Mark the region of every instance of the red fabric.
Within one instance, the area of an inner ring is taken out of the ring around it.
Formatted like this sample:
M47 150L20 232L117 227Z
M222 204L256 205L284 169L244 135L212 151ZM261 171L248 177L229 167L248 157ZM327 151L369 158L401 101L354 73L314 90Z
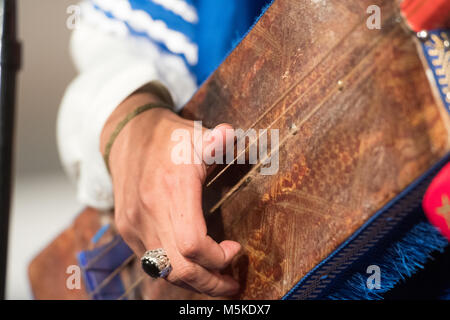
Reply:
M424 196L423 203L423 208L430 222L439 229L444 236L450 241L450 163L448 163L433 180Z
M442 28L450 28L450 0L404 0L401 4L401 11L409 26L413 31L418 32L422 30L432 30Z

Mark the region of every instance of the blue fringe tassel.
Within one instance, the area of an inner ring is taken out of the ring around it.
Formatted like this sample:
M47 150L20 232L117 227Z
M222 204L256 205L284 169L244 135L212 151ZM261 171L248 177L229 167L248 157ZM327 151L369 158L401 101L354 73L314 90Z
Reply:
M383 299L383 295L394 287L398 283L405 280L423 268L428 259L432 259L431 254L436 251L443 252L448 242L434 227L427 222L421 222L416 225L399 241L391 245L381 257L376 257L370 264L377 265L381 268L381 289L369 289L366 282L368 277L365 273L357 273L351 276L343 285L327 298L335 300L379 300Z

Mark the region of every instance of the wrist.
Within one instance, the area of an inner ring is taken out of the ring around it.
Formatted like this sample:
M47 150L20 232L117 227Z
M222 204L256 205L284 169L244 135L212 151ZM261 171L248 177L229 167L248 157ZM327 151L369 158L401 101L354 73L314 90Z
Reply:
M162 101L152 94L147 92L138 91L130 96L121 103L113 112L109 117L106 122L102 130L100 137L100 151L103 155L107 145L109 141L111 136L116 129L118 125L127 115L138 107L144 105L151 103L157 103Z

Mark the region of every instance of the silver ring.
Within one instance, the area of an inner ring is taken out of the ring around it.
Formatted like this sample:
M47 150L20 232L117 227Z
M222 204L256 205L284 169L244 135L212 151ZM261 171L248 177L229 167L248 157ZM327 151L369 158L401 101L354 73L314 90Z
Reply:
M151 250L147 251L141 258L141 264L143 269L147 274L153 278L164 278L168 276L172 269L169 259L164 249L160 248L159 249Z

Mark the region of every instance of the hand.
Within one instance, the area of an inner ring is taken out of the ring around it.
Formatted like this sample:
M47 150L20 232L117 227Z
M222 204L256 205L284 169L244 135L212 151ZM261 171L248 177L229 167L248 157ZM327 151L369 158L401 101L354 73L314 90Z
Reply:
M115 200L115 220L119 233L139 258L149 249L165 248L173 269L166 279L171 283L213 296L226 296L236 294L239 288L238 283L232 278L219 272L228 265L240 249L240 244L233 241L216 242L207 235L207 229L202 210L202 186L206 177L206 168L204 164L175 164L171 159L172 149L176 142L171 141L172 132L177 129L186 129L193 135L194 125L192 121L181 118L169 110L159 108L144 112L129 122L117 137L111 150L109 161L113 181ZM140 106L158 100L151 93L139 92L131 96L118 107L108 120L103 130L101 138L101 148L102 154L108 140L118 123L130 112ZM214 139L222 139L225 146L225 131L230 125L220 125L213 130ZM194 150L194 142L190 141L194 156L202 154L208 146L211 151L211 144L204 143L204 150Z

